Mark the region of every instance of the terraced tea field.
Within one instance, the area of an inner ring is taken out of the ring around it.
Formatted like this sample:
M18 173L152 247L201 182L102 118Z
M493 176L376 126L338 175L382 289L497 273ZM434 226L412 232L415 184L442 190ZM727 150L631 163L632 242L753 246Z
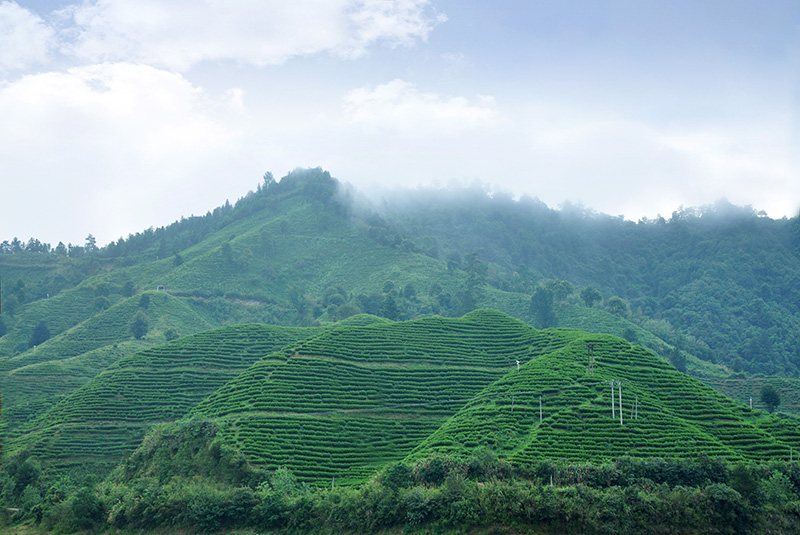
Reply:
M149 426L186 417L214 420L224 441L238 448L252 464L270 469L286 466L303 481L316 485L358 484L392 461L417 459L440 453L468 456L478 447L486 447L519 464L550 458L580 461L613 459L622 456L694 457L701 454L733 460L787 459L790 447L800 447L800 427L796 421L748 409L677 370L647 350L616 337L567 329L537 330L496 310L477 310L461 318L435 317L396 323L369 316L355 316L327 329L287 328L254 324L234 326L201 333L124 357L41 416L21 427L22 433L6 446L31 449L55 469L88 468L102 474L135 448ZM588 346L593 347L594 371L589 371ZM610 381L622 381L614 384L614 413L612 417Z
M797 449L800 427L795 420L779 420L760 411L752 411L678 371L640 347L610 336L563 331L571 340L564 347L526 363L518 373L509 374L483 391L420 445L410 457L419 458L436 453L467 454L475 447L484 446L494 449L515 462L524 463L543 458L562 458L576 461L603 460L624 456L694 457L701 454L733 460L742 459L755 460L788 458L790 447ZM611 380L622 382L622 425L620 421L620 386L614 385L614 417L611 402ZM595 374L589 374L587 343L594 345Z
M135 341L127 325L139 309L140 295L122 300L108 309L53 337L36 348L4 361L9 370L0 375L2 382L3 428L7 436L14 436L21 424L35 418L124 356L163 342L163 332L170 327L186 335L210 329L212 325L198 315L184 301L162 292L148 292L150 303L147 309L150 331L144 339Z
M306 481L329 485L331 478L343 483L357 483L392 460L401 459L483 388L516 368L516 360L530 361L564 344L567 340L557 332L544 333L496 311L477 311L458 319L436 317L400 323L340 327L263 359L209 397L192 412L195 416L211 418L224 423L224 436L240 447L252 462L271 468L286 466Z
M204 332L139 352L121 359L38 418L24 425L19 437L3 445L10 449L28 447L55 469L92 465L100 468L109 466L134 449L148 427L156 422L175 420L185 415L202 399L264 356L289 344L317 333L317 328L292 328L251 324L220 328Z

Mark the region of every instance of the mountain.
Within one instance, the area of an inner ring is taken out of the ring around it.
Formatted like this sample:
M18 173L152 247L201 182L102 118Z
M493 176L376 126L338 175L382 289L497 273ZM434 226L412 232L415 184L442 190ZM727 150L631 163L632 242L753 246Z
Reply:
M276 182L269 174L255 192L200 216L184 218L167 227L146 230L98 249L93 245L52 248L35 240L0 243L0 280L4 311L0 333L0 361L27 350L33 329L42 320L55 335L80 323L131 292L163 287L212 323L260 321L288 325L331 322L356 313L382 314L386 293L394 293L395 306L387 309L395 320L434 314L459 316L481 305L499 308L541 328L547 311L529 305L536 288L543 288L556 308L562 305L604 309L627 319L684 352L738 371L797 377L800 372L800 228L799 218L773 220L723 202L706 207L676 210L671 217L632 222L568 205L558 212L531 198L513 199L478 188L392 192L378 202L367 201L320 169L297 170Z
M621 336L685 367L691 373L745 403L750 395L735 383L758 372L783 376L758 379L780 387L786 411L796 411L797 374L800 348L800 264L797 219L772 220L726 204L676 212L672 218L634 223L572 207L557 212L532 199L516 200L474 189L395 194L378 203L367 201L320 169L296 170L277 182L268 176L255 192L200 216L184 218L165 228L149 229L97 249L88 237L86 246L50 247L35 240L0 243L0 280L3 315L0 319L0 379L4 417L1 430L5 441L33 428L28 425L126 356L170 340L224 325L255 322L288 326L328 325L363 312L398 321L437 315L457 317L479 307L492 307L538 327L561 326ZM148 331L138 339L130 327L139 312L147 319Z

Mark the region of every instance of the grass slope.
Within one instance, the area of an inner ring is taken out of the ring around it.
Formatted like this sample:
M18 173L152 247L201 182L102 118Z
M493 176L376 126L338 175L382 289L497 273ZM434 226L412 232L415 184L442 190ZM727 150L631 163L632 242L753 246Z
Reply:
M28 448L54 470L81 467L101 472L112 466L137 446L147 428L156 422L180 418L205 397L265 355L293 342L319 332L314 328L291 328L252 324L226 327L200 333L124 357L75 391L41 416L22 427L20 436L5 444L7 450Z
M758 460L788 458L790 447L800 445L800 427L795 420L780 420L759 411L751 411L672 367L646 350L616 337L557 329L545 331L570 340L563 347L525 363L519 372L513 371L486 388L416 449L410 458L422 458L436 453L467 454L477 447L488 447L515 462L523 463L544 458L560 458L578 461L600 460L631 456L695 457L702 454L730 459ZM611 414L611 380L622 380L623 425L619 419L619 389L615 387L616 416ZM587 342L594 344L595 374L588 374ZM632 406L638 398L638 411Z
M34 418L124 356L139 350L165 342L164 332L170 328L181 334L190 334L210 329L212 325L181 300L161 292L148 292L149 303L146 313L150 327L147 336L135 341L128 327L129 322L140 309L141 295L125 299L41 344L5 361L9 370L2 374L3 428L7 437L13 434L21 424Z
M517 359L528 360L561 344L561 335L543 333L498 311L475 311L459 319L435 317L405 322L339 327L265 358L210 396L191 413L195 416L214 419L223 429L223 436L241 449L252 463L266 468L289 467L300 479L318 484L360 482L390 461L401 459L469 399L514 367Z

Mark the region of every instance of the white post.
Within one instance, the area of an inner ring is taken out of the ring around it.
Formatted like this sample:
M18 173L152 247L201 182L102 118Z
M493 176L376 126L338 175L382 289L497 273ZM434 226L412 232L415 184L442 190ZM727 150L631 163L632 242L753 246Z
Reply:
M520 369L520 361L518 360L516 360L517 370L519 373Z
M614 394L614 380L610 380L611 388L611 402L612 414L612 418L615 418Z
M750 410L752 410L753 406L752 401L752 395L749 399Z
M617 382L619 398L619 413L620 423L622 426L623 422L622 407L621 384L621 380L618 380Z

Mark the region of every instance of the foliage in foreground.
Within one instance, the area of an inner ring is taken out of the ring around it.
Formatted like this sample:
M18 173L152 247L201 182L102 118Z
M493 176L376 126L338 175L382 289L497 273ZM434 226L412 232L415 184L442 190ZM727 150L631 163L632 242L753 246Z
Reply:
M88 477L77 483L67 478L45 482L32 459L15 458L0 479L3 506L20 508L2 521L6 525L28 522L63 534L83 530L132 530L179 529L202 534L238 528L274 533L375 533L401 529L407 532L464 532L501 527L524 533L729 533L796 533L800 525L800 463L733 464L703 456L695 460L636 459L625 457L612 463L579 464L546 460L524 465L509 464L487 449L476 450L467 458L436 456L412 464L394 463L360 487L309 488L284 467L268 473L248 465L237 452L220 444L214 424L197 420L187 422L178 430L163 426L161 434L150 434L151 444L139 450L106 481L99 484Z

